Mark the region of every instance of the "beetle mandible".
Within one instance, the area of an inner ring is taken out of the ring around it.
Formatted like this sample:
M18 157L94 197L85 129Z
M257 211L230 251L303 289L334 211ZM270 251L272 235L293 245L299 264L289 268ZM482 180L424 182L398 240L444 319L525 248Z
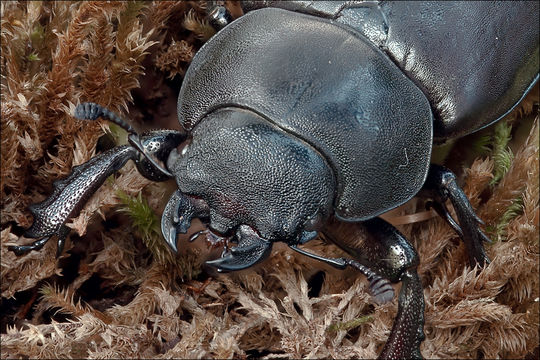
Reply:
M500 119L513 109L538 80L538 2L511 3L459 2L311 2L243 1L246 15L232 22L224 8L217 7L209 14L220 31L199 50L186 74L178 100L178 118L188 136L170 129L139 135L118 116L94 103L79 104L75 116L81 119L106 118L129 130L129 145L116 147L73 169L72 175L55 184L55 192L45 201L30 207L35 219L25 236L39 239L30 245L10 247L18 254L39 249L55 234L60 255L68 232L65 222L76 215L105 179L132 159L143 176L158 182L174 177L178 187L164 210L161 226L164 239L175 251L177 234L186 232L193 218L205 219L212 237L232 239L237 244L225 251L219 259L207 262L222 272L245 269L269 257L273 242L282 241L300 253L342 269L352 266L368 277L372 294L378 302L385 303L394 297L389 282L402 282L398 314L380 358L421 357L419 346L423 339L423 291L416 269L419 260L413 247L394 227L377 216L402 204L419 193L432 197L435 209L463 238L472 264L489 262L482 244L487 238L478 225L482 224L450 170L430 163L432 143L471 133ZM353 258L324 258L297 247L315 238L321 231ZM366 240L344 239L324 225L333 220L361 223L370 235ZM507 18L518 18L529 26L522 28L509 25ZM449 199L458 215L455 221L444 204ZM455 30L456 19L460 19L461 27ZM489 84L490 91L479 90Z

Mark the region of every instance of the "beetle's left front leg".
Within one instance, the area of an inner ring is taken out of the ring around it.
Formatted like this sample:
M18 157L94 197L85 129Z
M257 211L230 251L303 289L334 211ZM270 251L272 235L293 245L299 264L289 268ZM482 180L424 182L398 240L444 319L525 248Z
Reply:
M376 299L388 301L387 285L382 282L386 279L392 282L402 282L398 303L398 312L388 339L379 357L385 359L408 358L421 358L420 345L425 338L423 330L424 320L424 301L422 284L416 270L419 261L416 251L400 232L387 222L379 218L375 218L361 223L340 223L336 221L324 228L323 235L355 258L353 259L319 259L339 268L343 268L348 265L356 268L364 273L372 273L380 278L375 282L371 281L370 288Z
M101 117L113 122L127 131L130 145L118 146L92 158L87 162L73 168L71 173L67 178L55 181L53 185L54 191L44 202L28 206L34 217L34 222L24 235L26 237L39 239L30 245L14 246L7 247L18 255L41 249L52 236L56 235L58 240L57 257L61 255L69 229L65 224L68 219L77 216L87 201L103 183L107 177L121 169L129 159L134 161L141 175L153 181L163 181L173 176L158 161L164 162L171 151L185 139L185 134L171 130L164 130L152 131L139 136L131 126L116 114L101 105L93 103L82 103L76 107L74 117L81 120L95 120Z

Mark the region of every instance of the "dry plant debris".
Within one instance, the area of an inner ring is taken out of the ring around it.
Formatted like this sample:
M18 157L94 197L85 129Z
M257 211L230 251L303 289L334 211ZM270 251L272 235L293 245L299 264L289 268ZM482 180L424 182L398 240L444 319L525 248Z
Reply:
M1 2L1 132L1 358L243 358L247 357L340 358L374 358L385 342L397 311L397 301L378 307L367 293L367 281L352 270L341 272L301 256L282 246L275 246L271 258L253 270L218 276L202 264L212 253L205 248L189 245L185 237L179 240L180 253L177 257L161 247L155 223L174 184L151 184L128 165L98 191L78 217L68 225L74 229L64 255L56 260L54 240L41 250L19 258L7 250L8 244L23 243L22 233L32 222L27 206L47 198L53 182L69 173L73 166L86 161L105 146L107 134L120 132L109 124L78 122L70 116L75 103L95 101L127 116L127 111L144 114L164 112L174 118L175 93L189 63L210 32L204 20L204 4L189 1L163 2L20 2ZM421 261L419 272L425 286L426 318L423 354L428 358L522 358L539 346L539 145L538 88L511 117L512 131L483 131L492 141L473 136L461 141L478 141L469 145L474 161L466 162L468 156L451 149L445 161L461 174L465 190L484 221L494 242L486 247L492 263L482 269L467 267L465 249L455 233L440 218L397 226L419 250ZM389 220L423 211L423 201L415 199L386 215ZM310 251L333 256L342 255L336 247L317 240L309 244ZM159 85L147 90L149 97L133 101L132 93L149 79L159 78ZM513 149L515 156L496 156L495 148ZM152 127L152 123L135 123L139 127ZM474 149L487 148L492 149L484 154Z

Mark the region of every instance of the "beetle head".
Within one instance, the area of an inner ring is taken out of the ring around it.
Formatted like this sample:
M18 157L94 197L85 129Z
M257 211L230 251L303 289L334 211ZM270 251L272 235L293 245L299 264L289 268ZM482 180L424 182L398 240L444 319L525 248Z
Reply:
M222 234L234 233L239 226L246 225L254 229L265 240L270 242L281 241L291 244L304 242L314 237L318 226L324 222L331 212L334 197L335 183L333 172L324 158L307 143L282 130L261 116L248 110L236 108L221 108L209 114L193 129L191 142L179 153L173 150L167 162L168 169L174 174L179 189L183 194L201 199L207 203L210 228Z

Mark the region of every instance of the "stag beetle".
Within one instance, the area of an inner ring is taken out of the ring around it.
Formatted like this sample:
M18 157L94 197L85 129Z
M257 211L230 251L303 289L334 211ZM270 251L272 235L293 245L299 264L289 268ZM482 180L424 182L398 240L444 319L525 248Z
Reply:
M422 286L415 268L419 262L415 249L392 225L377 217L418 194L432 197L435 209L464 240L472 264L489 262L482 243L489 240L479 227L481 223L450 169L430 164L431 144L474 132L500 119L513 109L538 80L538 2L370 2L243 1L245 15L232 22L224 8L218 7L209 15L220 30L197 53L186 74L178 99L178 119L188 135L174 131L154 131L139 136L128 124L108 110L94 103L79 104L74 117L81 119L106 118L129 130L129 145L116 147L73 169L72 175L54 184L54 192L46 201L30 207L35 219L25 236L39 239L30 245L10 247L18 254L41 248L51 236L56 235L60 255L67 233L66 220L74 216L105 179L132 158L143 176L158 182L173 177L178 186L165 208L161 223L164 240L176 251L177 234L186 232L193 218L203 219L208 225L207 236L232 240L237 246L228 247L219 259L207 262L221 271L243 270L269 257L273 243L281 240L300 253L340 268L354 267L369 277L371 293L379 303L389 301L394 295L389 283L401 281L398 313L388 340L381 354L382 358L421 357L424 304ZM354 258L324 258L298 248L321 232ZM369 235L365 240L341 238L325 225L335 220L360 223ZM449 199L458 215L456 222L444 204Z

